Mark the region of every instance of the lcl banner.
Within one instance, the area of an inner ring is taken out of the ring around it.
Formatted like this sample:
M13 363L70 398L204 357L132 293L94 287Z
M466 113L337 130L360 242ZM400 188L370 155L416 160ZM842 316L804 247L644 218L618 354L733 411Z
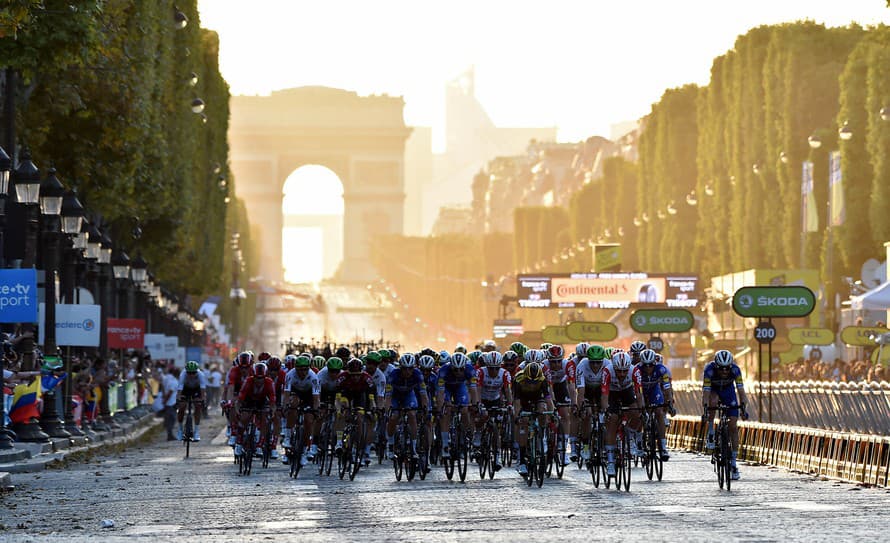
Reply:
M145 319L123 319L109 318L107 321L107 335L108 347L114 349L142 349L145 344Z

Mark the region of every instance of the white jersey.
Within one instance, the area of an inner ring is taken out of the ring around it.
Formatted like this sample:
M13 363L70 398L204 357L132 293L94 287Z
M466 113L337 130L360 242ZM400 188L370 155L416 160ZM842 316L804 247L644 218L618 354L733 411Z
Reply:
M387 375L378 367L371 376L376 389L376 398L384 398L385 394L386 387L387 381ZM395 369L391 364L388 368L392 368ZM364 369L367 371L367 368Z
M597 387L601 387L604 379L604 374L609 370L605 369L611 367L611 361L605 360L598 371L594 371L588 358L581 358L576 371L576 388Z
M327 367L323 367L316 375L317 379L319 383L320 390L324 392L334 392L336 387L337 379L339 377L339 373L337 377L333 377L329 372Z
M638 366L632 366L630 370L626 372L626 374L623 379L618 379L613 368L610 365L604 377L608 383L610 392L615 392L635 388L633 389L640 390L642 386L641 372Z
M185 388L195 389L194 388L206 389L207 385L206 377L203 371L199 370L194 374L190 374L184 370L180 372L178 383L178 391L181 391Z
M477 379L478 386L481 387L481 399L487 401L496 401L503 398L503 391L505 387L509 389L512 383L512 378L509 372L503 368L499 368L494 377L490 375L487 367L483 367L478 370Z
M543 362L544 373L548 375L550 383L555 384L562 383L568 381L574 381L576 378L576 370L574 362L570 359L561 361L561 362L548 359Z
M307 392L311 391L311 395L320 395L320 385L317 374L310 369L305 378L301 379L297 376L296 368L287 371L284 390L287 392Z

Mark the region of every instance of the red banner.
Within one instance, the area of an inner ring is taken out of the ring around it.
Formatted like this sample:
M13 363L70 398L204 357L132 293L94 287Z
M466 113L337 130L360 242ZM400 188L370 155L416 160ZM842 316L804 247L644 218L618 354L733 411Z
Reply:
M108 348L115 349L144 349L145 319L121 319L109 318L107 321L107 330Z

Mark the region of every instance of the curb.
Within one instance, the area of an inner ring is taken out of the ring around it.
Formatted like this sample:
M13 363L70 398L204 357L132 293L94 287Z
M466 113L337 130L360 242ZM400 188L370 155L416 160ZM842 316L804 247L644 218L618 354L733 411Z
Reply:
M15 489L12 483L10 473L6 472L0 472L0 490L5 491L11 491Z
M12 486L9 474L16 473L30 473L44 471L50 463L61 461L71 455L111 445L127 445L141 437L147 432L163 424L163 420L149 414L135 422L125 424L122 429L111 432L104 432L96 434L96 439L88 445L76 446L50 453L41 454L19 461L0 465L0 487ZM1 478L4 473L7 479Z

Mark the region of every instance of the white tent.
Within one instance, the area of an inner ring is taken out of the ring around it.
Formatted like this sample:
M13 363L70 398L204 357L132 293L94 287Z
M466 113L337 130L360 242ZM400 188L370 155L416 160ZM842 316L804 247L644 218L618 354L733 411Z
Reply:
M851 298L851 308L857 310L890 310L890 280L869 291L861 295L857 296Z

